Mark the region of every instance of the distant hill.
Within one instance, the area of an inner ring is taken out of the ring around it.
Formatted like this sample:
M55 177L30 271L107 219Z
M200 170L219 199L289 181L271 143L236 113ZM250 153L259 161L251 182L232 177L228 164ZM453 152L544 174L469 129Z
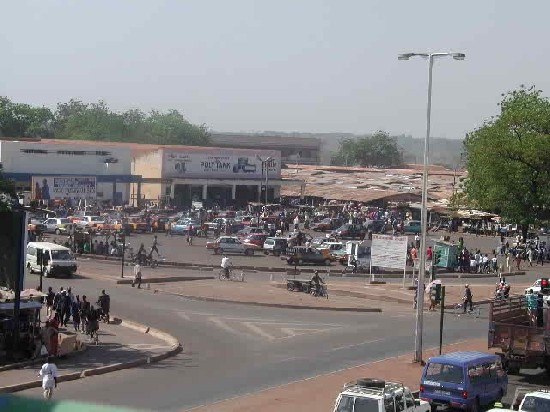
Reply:
M453 169L460 163L463 146L463 139L451 139L432 137L430 140L430 163L447 167ZM283 136L313 138L321 139L323 143L322 148L322 163L329 165L332 153L338 150L338 143L340 139L357 137L357 135L350 133L297 133L299 132L288 133L272 131L267 131L259 134L274 136ZM414 163L418 164L423 162L424 144L424 138L416 138L411 136L402 135L398 136L393 136L403 151L403 159L405 163Z

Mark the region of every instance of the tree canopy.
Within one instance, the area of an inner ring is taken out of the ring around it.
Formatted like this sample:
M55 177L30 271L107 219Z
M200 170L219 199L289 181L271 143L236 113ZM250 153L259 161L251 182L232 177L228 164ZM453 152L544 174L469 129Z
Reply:
M468 175L465 186L467 195L482 208L495 211L507 220L526 225L548 220L550 216L550 101L542 96L542 92L534 87L526 88L522 86L516 90L503 94L500 106L501 110L500 114L485 122L483 126L468 134L464 142Z
M384 167L397 166L402 164L402 155L395 140L386 132L380 131L372 135L355 138L345 138L340 140L338 150L332 158L332 165L343 165L350 166L359 165L363 167Z
M87 103L72 99L68 102L58 104L54 112L45 107L34 107L27 104L15 103L5 97L0 97L0 136L13 137L35 137L82 140L116 141L123 142L165 144L202 145L209 145L209 132L205 125L192 125L178 110L171 110L164 112L154 110L149 113L145 113L137 109L133 109L120 113L112 111L105 102Z

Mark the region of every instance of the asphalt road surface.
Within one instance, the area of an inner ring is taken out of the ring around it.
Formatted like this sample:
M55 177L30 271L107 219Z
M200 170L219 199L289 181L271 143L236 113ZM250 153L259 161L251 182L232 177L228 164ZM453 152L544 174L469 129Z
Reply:
M155 410L175 410L211 402L304 378L411 351L414 346L414 315L409 308L383 313L342 313L326 311L292 310L186 300L180 297L134 289L128 286L88 279L45 279L44 287L72 286L75 294L86 294L93 302L104 287L111 296L112 313L148 324L171 333L184 344L184 352L178 356L156 364L79 381L62 383L55 395L59 399L73 399L129 406ZM465 317L450 319L446 326L444 338L445 343L486 335L487 320ZM425 347L437 346L439 319L436 314L426 313L424 340ZM33 389L23 393L32 396L40 396L40 390ZM27 277L27 286L35 286L36 278Z

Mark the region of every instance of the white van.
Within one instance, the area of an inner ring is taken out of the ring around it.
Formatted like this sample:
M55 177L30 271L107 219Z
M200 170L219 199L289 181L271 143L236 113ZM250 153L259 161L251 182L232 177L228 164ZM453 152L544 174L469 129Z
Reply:
M77 263L72 251L68 248L54 243L46 242L29 242L27 246L26 257L26 267L30 273L36 272L40 273L42 267L44 277L53 276L61 274L70 277L77 271ZM40 256L42 256L42 266L40 260Z

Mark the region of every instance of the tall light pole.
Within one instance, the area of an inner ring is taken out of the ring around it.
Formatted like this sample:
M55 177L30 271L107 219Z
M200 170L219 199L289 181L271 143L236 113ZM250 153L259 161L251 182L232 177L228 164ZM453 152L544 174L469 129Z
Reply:
M398 56L398 60L408 60L412 57L419 56L428 59L428 85L427 100L426 133L424 147L423 172L422 188L421 221L420 265L418 278L417 305L415 339L415 362L422 362L422 342L423 320L424 298L424 286L426 259L427 216L427 205L429 153L430 125L431 113L432 75L434 58L450 56L457 60L464 60L465 53L441 52L437 53L405 53Z
M262 175L265 167L265 205L267 208L268 202L268 180L269 162L274 159L271 156L264 159L263 159L259 156L257 156L257 159L261 162L262 166Z

